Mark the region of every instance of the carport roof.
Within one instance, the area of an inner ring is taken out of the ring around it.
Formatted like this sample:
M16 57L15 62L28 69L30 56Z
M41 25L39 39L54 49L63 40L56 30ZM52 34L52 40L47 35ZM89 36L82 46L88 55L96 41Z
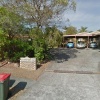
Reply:
M79 33L74 36L92 36L92 34L87 32L81 32L83 33Z
M82 37L95 36L100 35L100 32L98 31L94 31L96 32L87 33L89 32L84 32L72 35L62 35L65 37Z
M92 35L100 35L100 32L98 31L94 31L96 32L91 32Z

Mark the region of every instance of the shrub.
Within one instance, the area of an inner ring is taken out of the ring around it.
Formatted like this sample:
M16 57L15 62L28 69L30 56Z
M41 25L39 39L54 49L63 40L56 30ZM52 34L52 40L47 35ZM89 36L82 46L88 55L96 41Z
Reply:
M3 48L6 43L7 41L8 43L7 38L3 30L2 29L1 27L0 30L0 60L3 60L5 58L6 54L6 52L5 54Z
M20 60L20 56L21 57L29 56L30 58L30 52L28 51L31 51L31 57L35 56L34 55L34 51L33 48L27 41L23 41L18 39L14 39L12 40L8 43L6 44L4 49L6 53L7 50L7 58L11 61L16 62ZM33 52L32 53L32 51L33 51Z

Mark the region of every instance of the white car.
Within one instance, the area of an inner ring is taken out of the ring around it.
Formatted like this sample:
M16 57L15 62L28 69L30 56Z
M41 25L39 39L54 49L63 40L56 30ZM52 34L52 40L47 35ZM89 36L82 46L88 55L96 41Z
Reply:
M83 41L78 41L77 44L77 48L85 48L86 47L86 43Z

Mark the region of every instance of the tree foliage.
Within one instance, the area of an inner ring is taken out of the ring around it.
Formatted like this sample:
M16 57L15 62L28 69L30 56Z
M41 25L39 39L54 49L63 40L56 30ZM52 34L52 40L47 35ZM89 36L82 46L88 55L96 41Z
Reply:
M64 12L62 11L69 10L75 10L76 8L76 4L74 0L0 0L0 41L0 55L1 59L9 59L12 61L19 61L19 58L23 56L36 57L40 63L43 60L48 58L48 52L49 48L54 47L58 47L60 44L61 46L62 38L62 33L58 30L56 26L50 27L49 28L49 24L53 18L57 17L60 14ZM18 34L21 34L22 37L22 33L25 34L27 33L29 41L26 39L20 38ZM36 25L36 27L32 27L35 25ZM42 29L45 28L44 30ZM28 27L29 25L29 29Z
M75 10L76 8L76 4L74 0L12 0L14 1L10 0L1 0L0 3L3 6L8 7L6 8L12 9L13 6L13 11L19 14L24 16L28 22L29 23L33 24L34 23L38 26L36 27L41 27L46 25L51 21L49 20L55 16L59 15L61 13L65 10Z
M17 14L8 10L8 9L4 7L0 7L0 27L2 27L2 28L7 35L8 33L8 37L11 38L13 38L16 34L21 33L21 30L23 26L22 22L23 22L22 16L20 16Z
M64 33L66 35L70 35L78 33L77 32L77 31L76 27L70 26L69 27L65 27L64 30L65 30Z
M16 38L13 39L7 43L5 45L3 48L4 52L6 52L6 58L10 60L11 61L12 61L16 62L20 60L20 57L23 57L30 56L29 51L34 49L33 48L31 45L30 46L28 42L23 41L19 39L14 39ZM34 54L34 53L32 53L31 55L33 58Z
M85 27L81 26L80 30L79 28L79 33L83 32L87 32L88 31L87 28L89 27Z
M41 29L37 27L31 28L33 29L29 28L29 29L22 26L22 21L20 20L21 18L16 15L17 14L10 11L3 7L1 7L0 10L1 17L0 20L0 39L0 56L1 60L4 59L9 59L11 61L19 61L20 57L24 57L27 56L32 57L36 57L38 61L39 62L40 62L45 59L49 59L49 54L48 52L49 48L57 46L55 47L57 47L61 44L62 40L62 36L61 33L55 26L51 27L47 27L44 32L42 29ZM21 31L22 30L19 30L24 28L28 34L28 38L24 39L19 37L18 32L20 35ZM16 36L17 33L17 38Z
M47 27L45 33L45 37L47 42L50 47L57 47L61 45L62 41L62 32L59 31L56 27L57 26L52 26L54 27Z
M45 32L44 34L43 31L37 27L36 27L31 30L30 31L30 36L33 40L32 45L34 48L34 55L37 59L39 63L40 62L45 59L46 59L47 56L48 46L46 39L44 37Z
M34 53L35 57L39 60L37 61L41 61L40 62L44 59L49 59L50 56L48 52L50 48L55 47L57 47L61 45L62 41L62 35L60 31L54 26L52 27L48 27L44 30L46 31L44 32L39 28L38 27L34 28L31 30L30 31L30 37L33 38L33 43L32 44L34 48Z
M7 37L5 35L3 30L2 29L1 27L0 29L0 60L4 59L5 57L5 56L4 52L3 47L8 41L7 42Z

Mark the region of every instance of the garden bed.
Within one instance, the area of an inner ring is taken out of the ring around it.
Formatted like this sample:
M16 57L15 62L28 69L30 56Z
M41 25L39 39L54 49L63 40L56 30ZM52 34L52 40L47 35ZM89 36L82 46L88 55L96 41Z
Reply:
M37 80L39 76L43 73L45 69L48 65L49 64L51 63L49 62L43 64L42 63L40 67L39 65L39 67L36 71L24 69L20 68L18 63L7 63L9 62L6 63L0 62L1 65L2 63L2 67L0 67L0 73L11 73L11 76L17 77L30 79L35 80Z

